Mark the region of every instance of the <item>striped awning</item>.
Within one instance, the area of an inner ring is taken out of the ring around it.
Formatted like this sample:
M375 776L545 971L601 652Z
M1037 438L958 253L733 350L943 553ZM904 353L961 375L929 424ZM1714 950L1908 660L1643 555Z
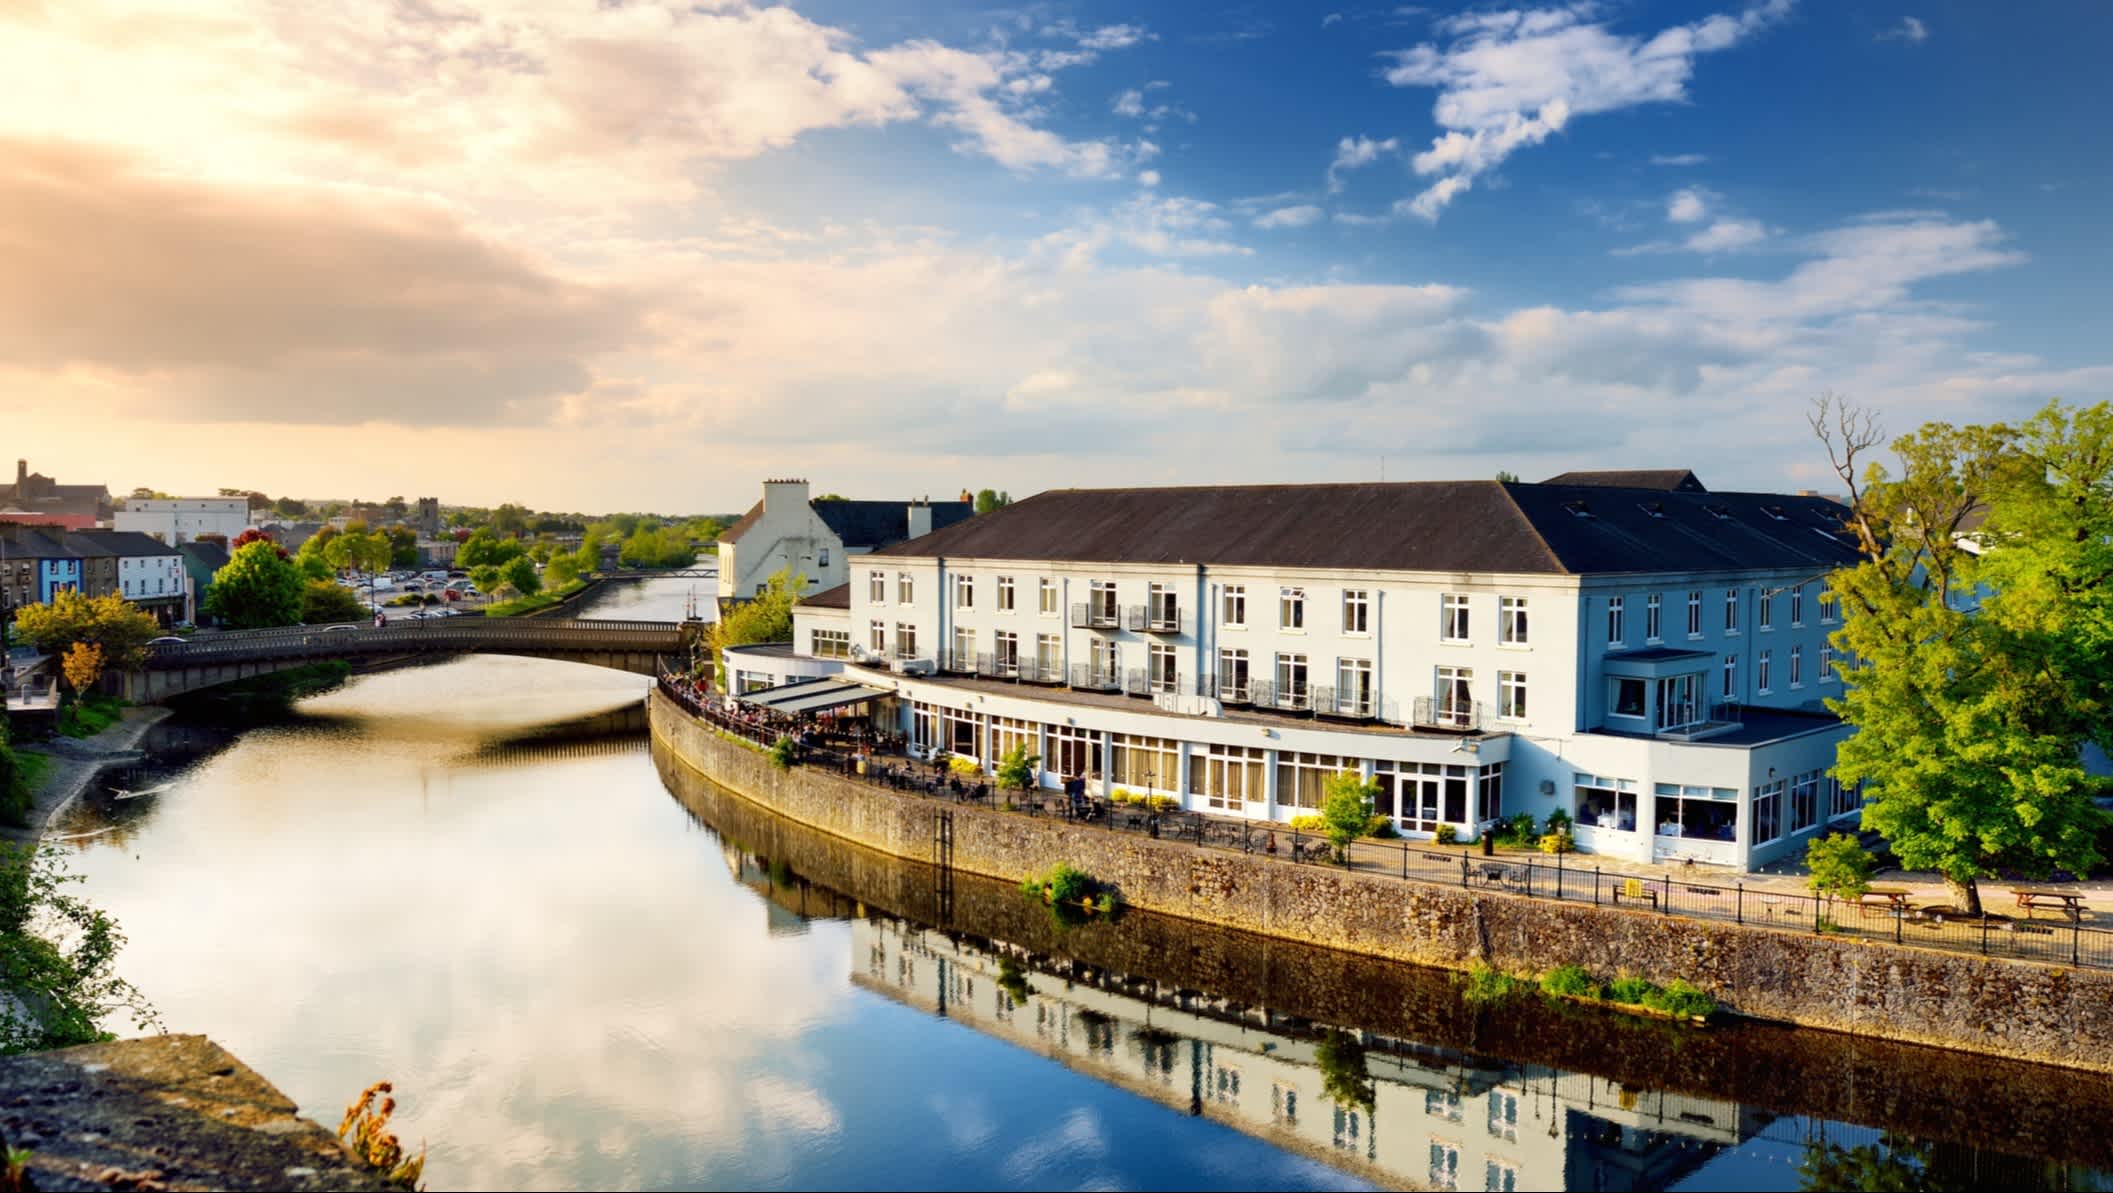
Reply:
M891 694L885 690L831 678L819 678L799 681L742 695L738 698L743 703L789 715L814 713L864 702Z

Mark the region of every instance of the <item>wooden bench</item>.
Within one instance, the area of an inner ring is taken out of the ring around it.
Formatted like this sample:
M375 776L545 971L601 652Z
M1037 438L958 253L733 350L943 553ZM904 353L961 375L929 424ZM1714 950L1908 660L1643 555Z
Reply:
M1613 901L1618 904L1624 900L1647 902L1655 909L1659 903L1659 891L1646 887L1641 879L1631 878L1622 882L1613 892Z
M1871 887L1858 897L1857 902L1860 915L1867 916L1874 913L1897 916L1903 914L1907 908L1908 892L1903 888Z
M2082 906L2080 894L2072 891L2051 890L2032 888L2011 888L2018 906L2026 910L2029 918L2039 907L2050 907L2063 913L2073 921L2080 921Z

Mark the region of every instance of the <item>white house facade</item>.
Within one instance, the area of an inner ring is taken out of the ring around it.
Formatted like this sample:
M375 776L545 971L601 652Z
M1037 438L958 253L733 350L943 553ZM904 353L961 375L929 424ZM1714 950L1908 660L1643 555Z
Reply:
M1687 859L1748 869L1802 851L1805 841L1858 804L1825 776L1846 729L1820 703L1839 688L1827 635L1836 625L1822 581L1854 555L1830 500L1619 485L1461 483L1056 491L853 560L843 609L796 614L796 653L846 652L844 678L892 691L900 730L916 745L992 762L1017 744L1042 757L1045 785L1082 775L1097 789L1170 793L1191 810L1277 821L1318 810L1326 777L1350 769L1377 781L1380 807L1408 837L1473 836L1499 815L1569 813L1580 849L1641 861Z
M953 525L972 514L970 502L810 500L808 482L799 478L765 480L763 498L718 539L718 594L722 603L749 599L763 591L771 576L784 569L806 579L801 595L820 593L846 583L849 575L849 558Z
M114 529L147 534L172 547L195 539L202 535L222 535L231 540L251 525L247 498L218 498L128 499L114 515Z

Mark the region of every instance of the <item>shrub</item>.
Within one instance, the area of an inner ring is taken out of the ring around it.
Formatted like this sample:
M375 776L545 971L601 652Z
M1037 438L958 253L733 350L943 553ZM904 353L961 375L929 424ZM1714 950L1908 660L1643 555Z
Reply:
M1027 750L1024 745L1017 745L1005 753L996 769L996 778L1000 786L1025 791L1035 785L1039 770L1040 756Z
M1068 863L1059 863L1042 875L1029 877L1021 882L1020 889L1024 895L1062 907L1076 908L1084 904L1105 915L1111 915L1123 905L1119 893Z
M369 1087L348 1107L337 1133L356 1161L380 1176L386 1185L409 1190L418 1190L427 1155L423 1146L416 1157L406 1156L397 1136L386 1128L396 1106L391 1083L383 1081Z
M1395 839L1401 836L1391 817L1381 814L1376 814L1369 819L1364 836L1381 839Z
M1840 899L1857 899L1867 892L1874 865L1872 857L1862 846L1858 838L1849 834L1835 833L1810 841L1806 851L1806 861L1809 872L1808 886L1816 892Z
M1356 772L1343 771L1329 777L1325 782L1322 815L1325 834L1341 858L1351 842L1365 831L1373 815L1378 788L1376 783L1365 779Z
M1519 994L1528 984L1517 978L1478 962L1468 972L1463 982L1462 998L1471 1005L1489 1005L1505 1001Z
M1293 817L1289 822L1289 827L1295 831L1304 833L1321 834L1325 832L1325 824L1322 818L1316 814L1301 814Z
M1112 790L1109 796L1110 804L1121 805L1126 805L1134 802L1136 798L1126 789L1119 787Z
M791 737L781 735L768 752L774 766L782 770L789 770L796 761L797 746Z
M1692 1017L1705 1018L1715 1013L1718 1003L1705 992L1683 980L1677 979L1664 988L1652 987L1642 998L1643 1005L1651 1009L1683 1018Z
M1436 829L1436 840L1438 844L1454 844L1458 842L1459 836L1456 826L1449 824L1443 824Z
M1570 964L1558 967L1542 976L1540 984L1543 991L1554 996L1597 1000L1602 996L1603 988L1582 966Z
M1572 826L1572 818L1566 810L1561 808L1555 808L1548 813L1545 824L1547 834L1566 832Z
M1176 797L1169 795L1154 795L1147 798L1149 805L1153 811L1163 813L1177 810L1180 806L1180 800Z
M1607 985L1605 997L1610 1001L1627 1005L1641 1005L1655 989L1654 985L1647 980L1639 977L1618 977Z
M980 775L981 771L980 764L972 759L957 755L949 758L947 764L949 771L957 775L968 776Z
M1557 854L1571 852L1574 848L1574 842L1571 833L1566 830L1548 832L1539 838L1538 847L1542 853Z

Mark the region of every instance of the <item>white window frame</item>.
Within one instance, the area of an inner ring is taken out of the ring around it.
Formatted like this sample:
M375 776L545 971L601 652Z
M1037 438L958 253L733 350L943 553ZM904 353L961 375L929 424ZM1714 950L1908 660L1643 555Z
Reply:
M1801 628L1804 623L1803 598L1803 585L1796 585L1789 590L1790 600L1790 607L1789 620L1792 628Z
M1757 592L1757 632L1773 632L1773 610L1774 598L1765 587Z
M1343 635L1364 637L1370 635L1370 613L1371 595L1368 589L1343 589L1342 594L1341 614Z
M1509 646L1529 646L1529 625L1527 597L1499 596L1500 629L1499 644Z
M954 578L955 609L960 610L974 610L974 575L957 573Z
M915 605L914 596L915 587L914 574L906 572L897 572L897 602L899 606L908 607Z
M1609 646L1621 646L1625 644L1625 597L1620 595L1607 597L1607 640Z
M1528 720L1527 679L1526 673L1511 671L1498 671L1499 704L1498 715L1500 719L1515 721Z
M882 571L869 571L869 603L878 605L886 603L887 587L886 573Z
M1722 699L1726 702L1734 702L1737 696L1737 655L1728 653L1724 657L1722 664Z
M1756 667L1756 693L1762 695L1772 694L1772 651L1763 650L1758 653Z
M1042 633L1036 636L1036 659L1037 667L1043 674L1045 679L1062 668L1062 635Z
M1793 644L1790 649L1788 665L1788 673L1789 687L1794 690L1804 687L1802 668L1802 644Z
M874 619L869 622L869 640L868 649L875 654L886 654L886 624L884 620Z
M1246 620L1246 590L1244 585L1228 584L1221 589L1221 628L1245 629L1247 625Z
M1280 587L1279 628L1280 632L1303 634L1305 630L1305 620L1306 590L1299 586Z
M1646 611L1646 644L1657 644L1662 642L1662 593L1652 593L1647 596Z
M1375 673L1372 660L1363 658L1338 658L1336 681L1336 711L1350 716L1371 716L1376 698Z
M1443 593L1441 597L1441 624L1440 641L1450 643L1471 643L1471 605L1468 593Z
M1702 590L1689 590L1687 605L1687 637L1692 640L1702 637Z
M1739 605L1740 589L1728 587L1725 591L1725 632L1727 636L1740 634L1739 615Z
M1057 584L1053 578L1043 577L1039 579L1038 609L1041 616L1056 616L1060 614Z
M1013 612L1015 607L1015 587L1013 576L1003 575L996 578L996 607L999 612Z
M1304 708L1310 704L1312 690L1310 660L1304 652L1278 652L1275 656L1275 703L1278 708ZM1294 673L1298 679L1295 684L1290 680Z
M1218 671L1216 679L1219 698L1243 703L1251 699L1252 669L1249 651L1245 648L1221 648L1218 653ZM1231 681L1236 664L1240 678L1237 684Z
M1818 682L1822 684L1837 682L1839 678L1835 671L1834 665L1834 651L1831 645L1822 644L1820 651Z
M895 632L897 653L907 657L914 657L917 651L916 628L915 623L905 622L897 622Z
M1154 642L1149 648L1148 661L1150 687L1153 692L1171 694L1177 692L1179 682L1177 652L1173 646Z
M1473 668L1439 664L1434 670L1434 704L1433 719L1443 724L1465 725L1472 722L1474 715Z

